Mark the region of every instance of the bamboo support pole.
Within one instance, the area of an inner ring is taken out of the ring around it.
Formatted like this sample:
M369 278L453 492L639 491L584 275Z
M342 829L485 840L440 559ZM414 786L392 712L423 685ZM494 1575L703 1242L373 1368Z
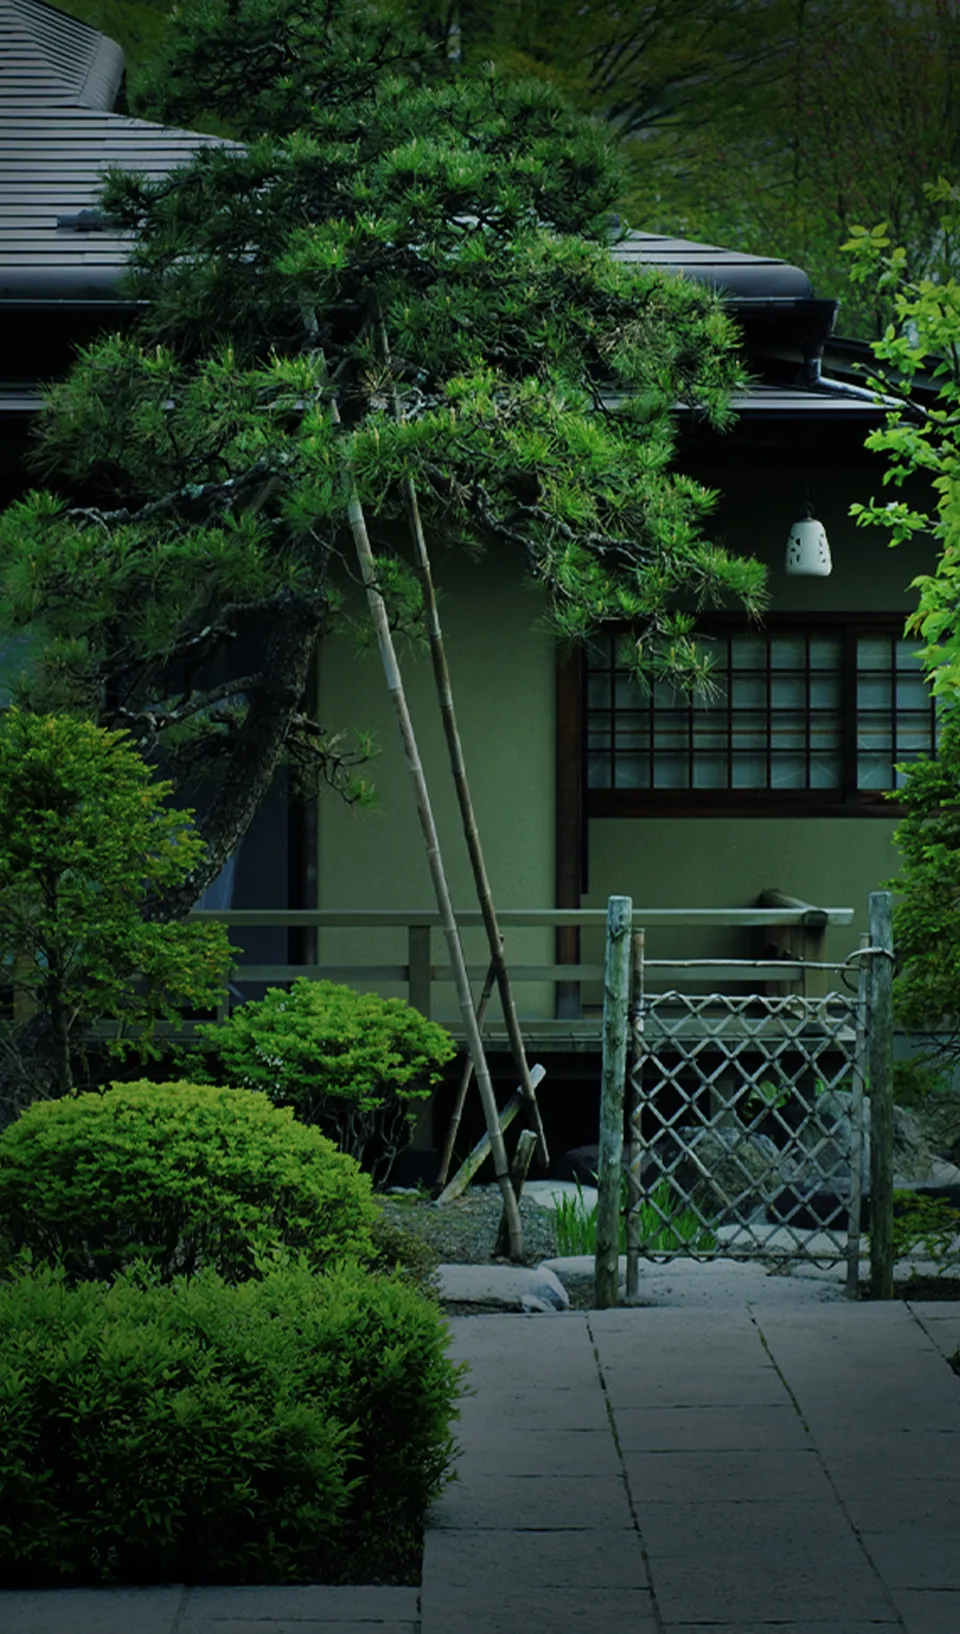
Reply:
M893 1130L892 1005L893 953L891 892L881 891L869 895L870 946L877 950L871 956L868 1060L871 1117L870 1278L871 1296L876 1299L893 1298Z
M511 1167L511 1180L518 1205L531 1161L537 1145L537 1137L535 1131L525 1128L519 1134L514 1157ZM508 1241L508 1231L505 1213L501 1220L494 1252L496 1258L507 1255Z
M453 971L463 1024L484 1110L497 1182L500 1188L509 1229L510 1257L519 1261L523 1256L522 1229L518 1206L509 1175L509 1166L493 1088L482 1044L470 984L445 873L428 787L406 698L385 604L376 579L376 568L363 510L352 475L347 468L344 473L348 519L372 616L389 692L393 703L407 763L414 785L418 816L425 841L427 859ZM339 411L334 400L330 406L335 423L340 423Z
M598 1191L594 1291L595 1303L599 1310L617 1305L619 1297L619 1226L631 947L632 902L629 897L610 897L608 907L603 1016L603 1051L598 1168Z
M402 482L423 600L436 689L461 818L506 1027L520 1085L537 1138L540 1160L544 1167L549 1167L550 1158L504 955L503 944L482 849L456 716L430 561L413 478L407 474ZM381 341L385 362L390 369L390 351L385 325L380 314ZM391 383L395 419L401 419L396 382Z
M446 1183L454 1146L461 1119L466 1097L473 1074L473 1059L468 1055L464 1065L463 1071L447 1133L437 1178L437 1185L443 1189ZM478 1027L482 1027L495 979L495 973L491 963L486 975L477 1008L477 1017Z
M464 1191L472 1178L491 1151L491 1137L488 1129L473 1148L436 1202L440 1206L452 1201ZM498 1125L502 1141L502 1135L524 1105L524 1096L516 1090L499 1113ZM537 1063L531 1070L531 1079L536 1087L545 1075L545 1069ZM511 1196L516 1200L511 1187Z

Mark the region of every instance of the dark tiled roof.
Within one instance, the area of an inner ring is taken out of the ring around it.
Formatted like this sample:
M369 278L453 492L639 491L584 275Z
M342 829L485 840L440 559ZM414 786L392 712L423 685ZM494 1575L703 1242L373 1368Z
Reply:
M123 53L115 42L39 0L0 0L0 303L8 303L8 322L16 322L16 305L44 306L72 326L80 321L83 307L98 313L119 302L119 281L129 250L125 236L99 224L96 214L101 174L112 165L160 177L189 160L199 148L222 139L131 118L111 111L122 79ZM751 340L748 348L767 380L738 397L734 407L747 414L847 417L877 414L872 404L825 389L811 389L768 367L785 339L798 367L809 352L820 350L835 315L835 303L815 300L808 275L779 258L753 255L662 234L632 231L612 247L619 262L668 268L714 287L728 299ZM22 414L33 409L34 383L26 378L27 355L20 367L8 367L7 383L0 384L0 410ZM38 346L39 333L31 327L28 351Z
M3 66L3 102L5 109L17 104L35 106L69 106L103 110L113 109L124 71L122 47L93 28L37 0L0 0L0 56Z
M77 108L39 109L29 112L10 112L0 109L0 299L92 301L116 296L117 280L128 254L124 235L75 222L82 211L96 212L101 172L113 165L159 177L189 161L198 148L219 139L109 113Z
M0 102L0 300L82 302L116 299L118 278L128 254L123 234L60 221L96 210L101 174L110 165L160 176L189 161L196 149L221 139L118 115L111 111L123 71L123 53L113 41L36 0L0 0L0 61L3 93Z
M725 248L660 234L631 231L627 237L613 247L613 255L618 261L662 267L698 280L732 295L752 299L810 299L814 293L810 280L802 270L780 259L747 254Z

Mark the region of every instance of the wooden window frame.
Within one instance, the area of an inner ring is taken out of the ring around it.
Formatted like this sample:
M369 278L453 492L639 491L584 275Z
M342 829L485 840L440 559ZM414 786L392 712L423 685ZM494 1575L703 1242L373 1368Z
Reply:
M857 639L873 630L903 638L904 613L829 613L819 614L767 613L759 630L773 635L779 631L842 632L844 638L841 705L842 786L838 791L820 789L640 788L593 788L587 784L587 692L589 665L585 658L581 668L580 731L584 810L587 817L837 817L898 819L905 809L881 790L857 789ZM727 614L705 615L701 622L702 634L742 632L750 630L742 616Z

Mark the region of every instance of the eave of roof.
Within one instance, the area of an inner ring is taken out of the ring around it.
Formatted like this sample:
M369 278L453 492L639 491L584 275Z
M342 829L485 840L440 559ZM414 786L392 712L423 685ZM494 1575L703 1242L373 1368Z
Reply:
M191 159L198 149L223 139L113 114L124 58L115 42L38 0L0 0L0 49L4 57L4 103L0 113L0 305L17 308L106 309L121 302L120 285L129 252L129 237L114 230L76 226L82 211L96 211L102 172L112 165L160 177ZM819 350L832 327L837 303L816 299L807 274L776 257L758 256L662 234L630 231L611 246L620 264L663 268L717 289L749 331L765 337L786 328L804 353ZM758 385L737 396L733 404L739 415L791 416L868 419L883 411L866 401L801 386ZM0 391L0 413L31 413L40 398L21 383Z
M96 210L102 172L112 166L139 171L155 179L188 162L201 147L224 144L221 138L151 123L125 116L78 108L37 109L28 114L0 110L0 300L116 300L119 282L129 254L129 236L112 229L84 230L58 224L58 219Z
M812 299L813 287L806 273L778 258L758 256L662 234L631 231L611 248L614 258L623 263L660 267L706 284L731 297L745 297L749 299Z
M3 98L5 106L71 106L110 111L114 106L124 72L124 54L119 44L88 25L38 0L0 0L0 56L3 62Z
M225 145L220 138L131 118L112 111L123 73L123 50L104 35L39 0L0 0L0 55L3 65L3 95L0 110L0 301L88 303L116 301L129 250L129 238L115 230L81 231L58 224L58 219L97 209L102 172L113 166L161 178L209 144Z

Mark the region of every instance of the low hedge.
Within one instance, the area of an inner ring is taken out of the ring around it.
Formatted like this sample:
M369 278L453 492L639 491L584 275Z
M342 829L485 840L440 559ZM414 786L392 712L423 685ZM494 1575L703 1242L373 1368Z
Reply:
M416 1121L416 1102L426 1100L457 1048L449 1032L402 999L358 992L343 984L298 977L288 989L268 988L263 999L244 1002L225 1023L203 1024L196 1029L204 1050L186 1052L184 1060L187 1073L264 1091L276 1105L292 1106L301 1122L314 1125L357 1160L381 1187L387 1184L396 1156L409 1145Z
M423 1513L448 1476L453 1450L450 1428L463 1370L445 1356L446 1328L441 1312L399 1276L378 1276L351 1262L316 1276L304 1259L260 1263L261 1279L231 1286L211 1270L163 1283L144 1266L120 1273L112 1285L90 1281L71 1286L63 1267L20 1265L0 1288L0 1578L7 1587L156 1582L417 1582Z
M369 1259L374 1252L373 1233L381 1211L366 1174L330 1141L257 1091L181 1083L156 1084L143 1080L31 1106L0 1135L0 1244L10 1256L27 1247L37 1259L62 1261L69 1278L109 1278L137 1259L146 1258L164 1280L209 1266L231 1282L252 1275L256 1243L271 1239L305 1252L315 1269L343 1255Z

